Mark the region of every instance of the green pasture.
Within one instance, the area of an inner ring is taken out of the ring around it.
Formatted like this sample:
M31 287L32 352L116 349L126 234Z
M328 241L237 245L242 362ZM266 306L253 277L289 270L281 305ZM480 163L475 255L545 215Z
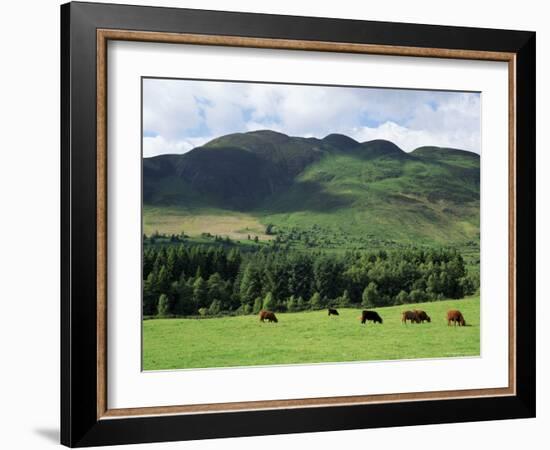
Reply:
M480 307L479 297L395 306L376 309L385 323L361 325L359 318L362 309L344 308L338 309L340 315L328 317L326 310L291 313L277 313L279 323L261 323L255 315L198 319L151 319L143 321L143 370L154 370L243 366L286 364L308 364L312 363L427 358L442 358L464 356L475 356L480 354ZM405 325L401 323L400 312L409 309L423 309L432 318L431 323ZM445 316L448 309L458 309L464 314L467 327L447 326Z

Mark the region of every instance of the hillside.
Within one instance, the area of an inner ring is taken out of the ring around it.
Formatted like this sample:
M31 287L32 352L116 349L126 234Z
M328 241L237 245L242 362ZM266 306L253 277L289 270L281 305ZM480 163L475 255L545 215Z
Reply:
M389 141L378 140L360 143L344 135L332 134L323 139L294 137L267 130L223 136L181 155L163 155L143 160L144 227L146 232L153 230L172 232L189 231L193 220L192 233L200 234L201 226L206 229L214 222L222 223L231 216L231 226L216 228L216 233L244 239L251 231L266 240L273 237L261 235L266 223L273 223L280 236L296 236L296 230L314 230L327 238L319 244L338 247L340 240L356 247L367 241L438 244L477 242L479 238L479 155L460 150L424 146L408 154ZM210 218L201 222L201 216Z
M269 131L260 131L243 134L233 134L218 138L183 155L165 155L144 159L144 202L154 204L179 204L184 205L228 207L233 209L246 210L259 206L268 197L284 190L293 184L297 175L307 166L315 162L336 149L318 139L292 138L280 133Z

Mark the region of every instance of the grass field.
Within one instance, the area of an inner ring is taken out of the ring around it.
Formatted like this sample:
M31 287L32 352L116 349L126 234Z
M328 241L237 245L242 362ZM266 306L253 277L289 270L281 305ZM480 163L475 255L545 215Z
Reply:
M261 224L257 218L249 214L215 209L188 209L180 207L158 207L143 205L143 233L150 235L155 232L170 234L179 234L183 232L192 237L199 237L203 232L239 240L247 240L248 235L257 236L264 241L274 238L265 234L265 225Z
M385 323L361 325L358 318L361 309L339 309L340 316L327 316L326 310L307 312L277 314L279 323L260 323L257 316L245 316L202 319L153 319L143 321L143 370L152 370L286 364L381 360L470 356L480 355L480 315L479 296L465 299L396 306L376 309ZM415 308L425 310L432 319L431 323L402 325L400 317L401 311ZM446 311L455 308L461 310L467 322L467 327L448 326L445 319Z

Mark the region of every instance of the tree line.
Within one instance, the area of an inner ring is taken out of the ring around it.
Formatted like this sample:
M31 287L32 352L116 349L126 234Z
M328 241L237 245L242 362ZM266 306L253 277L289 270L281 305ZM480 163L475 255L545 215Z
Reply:
M324 308L328 306L360 306L367 308L451 298L459 298L475 293L480 281L467 273L463 257L456 249L421 249L415 248L387 251L365 252L348 252L342 255L319 252L284 252L266 248L253 252L241 252L238 247L232 248L182 244L169 246L152 246L145 249L143 256L143 315L148 316L183 316L257 313L261 308L276 311L297 311Z

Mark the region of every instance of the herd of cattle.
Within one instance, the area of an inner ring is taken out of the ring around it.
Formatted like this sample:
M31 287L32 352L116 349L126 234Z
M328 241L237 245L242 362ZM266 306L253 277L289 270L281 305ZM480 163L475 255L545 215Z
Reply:
M401 315L401 322L405 324L409 321L411 323L418 323L431 322L430 318L425 311L419 310L414 310L410 311L404 311ZM466 326L466 322L462 314L459 310L449 310L447 313L447 324L450 325ZM369 321L382 324L383 321L379 314L375 311L364 310L360 316L361 324L365 324ZM260 321L263 322L265 321L277 323L278 321L276 316L272 311L262 310L259 314ZM339 314L337 310L333 308L328 308L328 316L334 315L338 316Z

